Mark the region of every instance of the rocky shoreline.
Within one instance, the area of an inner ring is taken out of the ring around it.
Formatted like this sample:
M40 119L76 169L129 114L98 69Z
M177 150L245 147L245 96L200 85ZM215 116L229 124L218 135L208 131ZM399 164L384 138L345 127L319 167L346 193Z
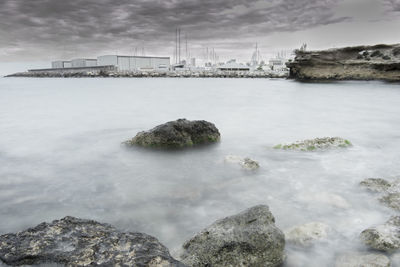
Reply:
M286 64L290 71L289 77L299 80L371 80L400 81L400 44L390 45L381 44L373 46L360 46L339 48L317 51L307 51L295 50L295 60Z
M20 72L5 76L6 77L14 77L37 78L287 78L289 73L275 73L259 71L251 72L216 72L212 71L196 72L130 72L124 73L112 71L90 72L78 71L80 72L56 72L53 71L49 72Z

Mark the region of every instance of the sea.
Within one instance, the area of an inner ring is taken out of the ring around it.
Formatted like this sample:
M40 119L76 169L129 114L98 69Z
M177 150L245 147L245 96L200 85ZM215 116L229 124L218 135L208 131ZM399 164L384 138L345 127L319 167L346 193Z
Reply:
M328 224L333 230L328 237L309 247L303 248L290 244L286 245L286 266L328 266L334 263L337 256L345 252L368 251L359 238L360 232L371 226L383 223L398 213L380 204L375 195L360 187L359 183L366 178L381 177L390 180L400 176L400 84L374 81L350 81L315 83L307 83L283 79L151 78L0 78L0 235L21 230L68 216L90 219L111 224L122 231L143 232L154 236L170 249L172 255L178 258L182 243L215 221L259 204L268 205L275 218L277 227L284 231L293 227L312 222ZM218 144L182 150L153 150L123 146L123 142L135 136L139 132L179 118L191 120L204 120L214 123L221 133L221 139ZM349 148L307 152L272 149L277 144L288 143L317 137L343 137L354 145ZM244 170L239 164L225 161L229 155L256 160L261 167L255 171Z

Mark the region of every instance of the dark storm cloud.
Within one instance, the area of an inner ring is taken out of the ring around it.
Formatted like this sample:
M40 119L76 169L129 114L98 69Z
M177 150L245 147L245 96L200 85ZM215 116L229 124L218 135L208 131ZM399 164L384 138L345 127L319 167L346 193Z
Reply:
M400 0L386 0L386 1L389 6L390 11L399 12L400 12Z
M74 51L79 54L108 49L113 51L130 47L145 45L148 50L166 52L172 52L175 28L180 27L186 32L191 42L199 44L225 42L240 47L242 38L251 37L265 36L275 32L304 30L317 26L341 22L350 18L335 16L333 9L340 0L274 0L270 1L244 0L217 1L213 0L191 0L187 1L175 0L15 0L0 0L0 57L22 56L27 57L45 53L58 55L59 50ZM397 8L395 1L389 1ZM227 43L226 47L233 46Z

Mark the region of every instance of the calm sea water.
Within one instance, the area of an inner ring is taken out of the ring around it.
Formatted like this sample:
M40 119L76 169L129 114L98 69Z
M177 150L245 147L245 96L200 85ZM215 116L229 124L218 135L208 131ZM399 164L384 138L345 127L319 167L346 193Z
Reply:
M217 219L236 213L257 204L268 204L276 219L276 224L283 230L299 224L316 221L330 225L337 232L328 241L308 249L298 249L287 245L288 266L325 266L333 262L335 255L343 251L365 250L358 239L359 232L372 225L386 221L394 212L378 204L376 198L359 187L358 183L366 177L392 177L400 175L400 85L374 82L302 83L285 80L251 79L40 79L1 78L0 84L0 234L17 231L69 215L110 223L122 230L141 231L155 236L175 253L184 241ZM121 146L121 142L132 137L138 132L177 118L202 119L215 123L223 136L220 144L203 148L172 152L152 151ZM270 147L279 143L324 136L339 136L348 139L354 144L353 148L320 152L292 152L275 150ZM249 157L260 162L261 168L255 172L246 172L236 165L223 162L226 155Z

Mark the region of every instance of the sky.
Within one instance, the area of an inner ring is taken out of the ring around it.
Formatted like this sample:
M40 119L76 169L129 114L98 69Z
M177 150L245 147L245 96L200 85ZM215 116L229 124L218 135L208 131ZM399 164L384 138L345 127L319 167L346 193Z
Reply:
M173 58L175 34L176 27L181 28L182 58L189 57L204 58L207 47L217 53L221 62L235 57L239 61L249 61L257 42L262 58L268 58L281 51L289 52L307 42L308 49L322 49L353 45L385 43L400 43L400 0L225 0L43 0L0 0L0 63L11 67L28 62L44 65L53 60L80 58L95 58L99 55L110 54L129 54L167 56ZM188 52L186 55L186 39L188 44Z

